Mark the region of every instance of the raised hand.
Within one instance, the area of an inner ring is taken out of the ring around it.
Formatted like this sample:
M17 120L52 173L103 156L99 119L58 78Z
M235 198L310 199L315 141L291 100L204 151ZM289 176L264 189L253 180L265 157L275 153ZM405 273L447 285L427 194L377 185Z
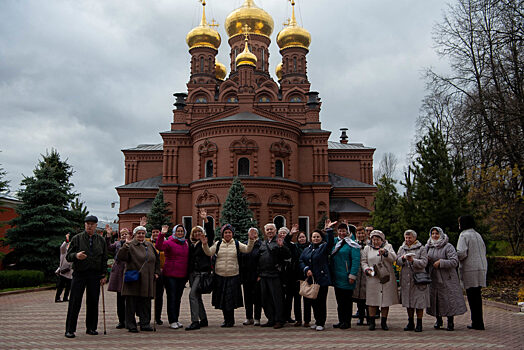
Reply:
M207 236L203 234L200 235L200 240L202 243L202 245L206 245L208 242Z
M333 227L333 226L337 224L337 221L331 222L331 220L330 219L326 219L325 222L324 230L326 230Z
M147 218L148 217L144 216L140 218L140 226L146 226L147 222Z
M167 225L163 225L161 229L161 231L164 235L165 234L168 232L169 228L169 226Z
M290 234L293 235L299 231L299 225L297 224L293 224L291 229Z
M113 231L111 226L108 224L106 224L105 229L107 236L111 236L113 235Z
M199 214L201 219L206 223L208 223L207 214L207 210L203 208L200 208L200 210Z

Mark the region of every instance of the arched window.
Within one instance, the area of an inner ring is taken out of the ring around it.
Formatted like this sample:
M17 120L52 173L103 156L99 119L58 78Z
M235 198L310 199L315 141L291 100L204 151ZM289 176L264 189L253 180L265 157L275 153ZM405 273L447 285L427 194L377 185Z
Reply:
M278 177L284 177L284 165L282 160L276 160L275 165L275 176Z
M207 103L207 98L204 96L199 96L195 99L195 103Z
M262 96L261 98L260 96L259 102L264 103L272 102L271 101L271 99L267 96Z
M202 57L200 57L200 72L203 73L204 71L204 58Z
M206 161L205 176L208 177L213 177L213 162L212 160L208 160Z
M231 96L227 98L226 101L228 103L238 103L238 98L235 96Z
M302 102L302 101L301 97L297 96L293 96L290 100L291 103L298 103Z
M282 226L283 228L286 224L286 220L285 217L284 217L280 215L274 217L273 222L275 225L277 229L277 232Z
M297 72L297 59L295 56L293 59L293 71L296 72Z
M238 176L249 176L250 174L250 169L249 159L244 157L243 157L238 160Z

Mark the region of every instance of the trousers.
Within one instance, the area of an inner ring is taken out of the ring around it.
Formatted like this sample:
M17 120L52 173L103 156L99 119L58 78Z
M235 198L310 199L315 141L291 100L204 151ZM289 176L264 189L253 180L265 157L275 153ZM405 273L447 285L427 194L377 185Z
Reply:
M71 284L71 290L66 321L66 332L72 333L76 332L78 317L81 307L84 291L86 291L86 330L96 330L98 323L98 309L100 290L100 275L98 272L86 271L84 272L74 272Z

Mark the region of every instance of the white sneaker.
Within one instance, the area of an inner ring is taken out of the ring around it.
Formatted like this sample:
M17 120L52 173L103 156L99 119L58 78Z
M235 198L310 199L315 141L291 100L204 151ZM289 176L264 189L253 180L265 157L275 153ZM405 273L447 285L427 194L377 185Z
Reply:
M316 331L323 331L324 329L324 327L322 326L316 326Z
M170 324L170 328L174 329L178 329L179 328L177 324L177 322L172 323Z
M183 328L183 326L180 322L176 322L176 323L178 327L176 328Z
M255 319L254 322L254 326L260 326L260 320Z
M309 327L314 330L317 328L316 324L314 324Z

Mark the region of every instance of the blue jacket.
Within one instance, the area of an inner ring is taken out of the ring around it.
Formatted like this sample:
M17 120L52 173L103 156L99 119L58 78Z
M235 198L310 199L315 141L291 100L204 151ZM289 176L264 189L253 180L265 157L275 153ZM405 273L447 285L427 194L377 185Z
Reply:
M333 283L335 287L348 290L353 290L357 283L349 284L349 276L356 281L360 265L360 249L351 247L346 243L343 243L339 251L334 255L332 255L330 260ZM335 245L332 250L334 251L336 245L340 239L337 237L334 241Z
M314 281L321 286L328 286L332 284L329 268L329 255L331 252L334 245L334 236L333 229L329 229L326 231L327 235L327 239L319 244L310 244L310 246L304 249L300 257L300 267L305 277L308 270L312 270Z

